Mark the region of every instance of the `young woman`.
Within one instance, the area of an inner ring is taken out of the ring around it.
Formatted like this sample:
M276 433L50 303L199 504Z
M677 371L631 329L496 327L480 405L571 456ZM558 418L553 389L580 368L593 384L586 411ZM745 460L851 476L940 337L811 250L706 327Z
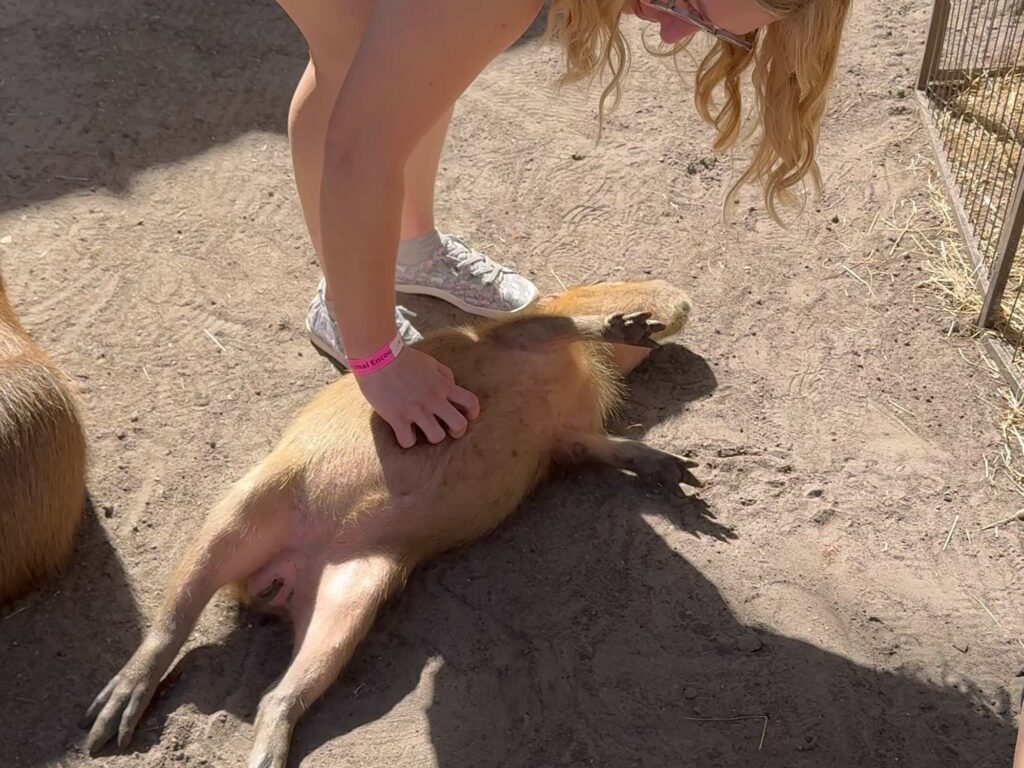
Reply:
M433 218L433 193L440 155L455 101L482 69L520 36L540 12L543 0L278 0L309 43L310 61L293 97L289 119L289 135L298 190L307 225L325 275L306 320L314 345L354 372L364 396L406 448L416 443L416 426L431 443L462 435L479 412L477 397L457 384L450 370L422 352L403 345L420 337L395 304L395 291L434 295L476 315L501 316L523 310L538 294L529 280L494 262L456 237L438 234ZM699 30L718 39L696 74L696 103L699 114L717 130L716 150L731 146L737 139L743 119L739 79L751 71L758 128L752 163L737 183L761 183L771 213L804 180L818 181L815 148L849 0L550 0L548 31L564 47L567 82L607 70L612 78L601 100L616 94L627 60L626 44L618 26L624 12L658 24L663 42L677 47ZM712 107L712 93L722 88L720 106ZM666 91L663 98L682 101L680 93Z

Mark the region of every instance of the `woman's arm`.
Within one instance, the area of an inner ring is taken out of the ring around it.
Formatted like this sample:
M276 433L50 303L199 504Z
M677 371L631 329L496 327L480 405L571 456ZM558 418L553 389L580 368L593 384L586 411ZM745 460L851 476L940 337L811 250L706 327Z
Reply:
M372 354L395 337L394 302L395 256L399 245L405 162L420 139L444 114L481 70L523 33L540 9L541 0L380 0L333 109L327 132L321 202L322 260L337 323L347 354L356 358ZM465 431L465 419L452 404L458 405L473 419L478 409L475 397L455 384L451 372L421 352L407 348L392 364L358 379L364 395L394 430L402 446L416 442L411 424L416 423L433 443L444 438L438 417L455 437Z

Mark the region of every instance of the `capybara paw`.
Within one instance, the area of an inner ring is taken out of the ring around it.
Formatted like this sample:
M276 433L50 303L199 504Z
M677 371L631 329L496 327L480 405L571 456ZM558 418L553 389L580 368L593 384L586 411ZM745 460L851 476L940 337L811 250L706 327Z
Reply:
M692 474L691 469L700 464L690 459L661 451L657 451L635 458L630 468L640 477L647 482L665 489L677 496L685 497L686 493L679 487L683 484L699 488L703 487L703 483Z
M112 679L94 700L87 711L83 723L84 727L92 726L85 742L90 755L96 755L111 739L116 733L118 746L123 749L129 744L136 727L151 699L159 681L159 675L131 663Z
M662 323L651 320L651 313L647 312L626 314L616 314L609 318L602 335L604 340L613 343L653 348L658 346L657 342L652 338L652 334L665 330L666 326Z

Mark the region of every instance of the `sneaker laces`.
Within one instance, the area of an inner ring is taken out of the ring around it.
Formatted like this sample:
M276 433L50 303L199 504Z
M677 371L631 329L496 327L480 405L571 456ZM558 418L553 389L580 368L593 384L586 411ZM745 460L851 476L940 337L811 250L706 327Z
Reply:
M460 270L467 269L475 276L481 277L484 284L489 285L494 283L507 274L512 274L513 270L496 263L484 254L471 248L466 242L454 235L447 235L446 239L459 246L452 255L456 262L456 268Z

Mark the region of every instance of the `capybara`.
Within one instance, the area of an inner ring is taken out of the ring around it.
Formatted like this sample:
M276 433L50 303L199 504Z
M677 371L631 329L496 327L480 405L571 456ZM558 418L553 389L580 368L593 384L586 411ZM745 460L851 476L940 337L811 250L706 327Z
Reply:
M0 604L20 596L69 562L85 504L86 441L71 380L30 338L10 305L0 276Z
M440 332L418 345L452 369L458 381L479 397L482 413L461 439L400 449L388 424L372 413L350 375L330 384L296 417L270 455L235 484L213 510L172 579L163 604L141 646L92 703L86 716L88 749L94 753L113 737L125 748L159 683L216 590L233 582L242 600L291 618L294 628L294 653L289 668L260 701L250 767L284 768L294 725L305 710L330 686L370 627L381 604L400 589L417 564L482 537L505 520L556 463L596 462L627 470L674 493L683 494L679 484L701 485L689 471L696 463L635 441L607 435L603 423L622 395L622 375L638 365L661 340L683 328L691 306L685 294L662 281L585 286L541 300L529 314Z

